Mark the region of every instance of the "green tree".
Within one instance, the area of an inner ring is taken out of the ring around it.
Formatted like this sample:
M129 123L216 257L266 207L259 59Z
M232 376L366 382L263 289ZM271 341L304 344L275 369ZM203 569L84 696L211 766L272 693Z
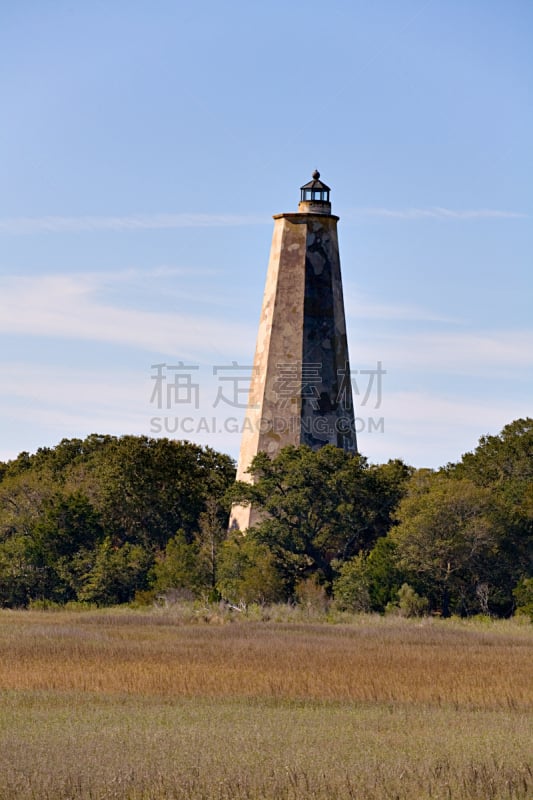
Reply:
M131 587L144 588L150 567L178 530L183 529L188 545L198 540L199 560L207 571L209 547L211 562L207 585L215 583L216 549L227 523L227 509L222 499L235 474L233 462L229 457L190 443L130 436L116 437L93 434L85 439L64 439L54 448L40 448L35 454L21 453L17 459L2 465L0 472L0 583L0 601L5 605L25 605L33 599L65 600L94 596L98 599L129 596ZM116 583L129 588L105 589L113 583L113 571L123 577Z
M498 549L498 558L492 565L492 582L499 587L499 599L497 605L498 613L509 614L513 607L513 589L521 579L533 577L533 418L517 419L505 426L499 435L482 437L475 451L464 455L459 463L447 466L447 473L453 477L467 478L479 486L490 490L492 498L492 516L501 531Z
M336 606L341 610L356 612L367 612L371 610L370 589L370 584L367 572L367 558L361 553L341 564L339 568L338 574L333 583L333 593Z
M193 596L198 597L206 590L207 580L206 574L202 571L197 542L188 542L182 530L176 536L169 540L164 551L158 555L152 573L152 587L157 591L163 593L173 590L188 592Z
M197 549L197 556L200 570L211 593L215 593L217 582L217 569L220 547L227 537L227 514L221 514L221 508L215 497L211 496L206 499L205 506L205 511L200 514L199 521L199 528L194 537L194 541Z
M355 611L367 611L384 612L388 604L396 600L398 591L405 579L405 573L398 567L397 546L393 539L389 536L379 537L370 553L361 553L340 565L338 575L333 584L335 601L340 608Z
M479 605L475 590L482 584L490 584L491 565L497 552L499 530L491 515L492 498L490 490L476 485L468 479L455 479L422 471L412 479L410 491L400 504L397 514L399 525L391 531L390 536L395 543L400 567L412 576L416 585L444 615L448 615L451 608L458 611L468 611Z
M35 525L41 517L45 502L57 495L57 489L48 475L41 475L35 471L25 470L19 474L6 476L0 484L0 542L4 541L11 536L20 534L21 535L30 536Z
M405 496L409 482L414 472L414 468L405 464L401 459L393 459L383 464L369 465L369 472L370 488L375 504L373 524L376 536L376 544L385 536L395 523L395 511L401 499Z
M42 575L29 556L27 550L28 538L21 535L16 535L9 538L0 545L0 603L1 607L20 608L27 606L31 599L41 597Z
M449 464L447 470L450 474L469 478L479 485L493 488L497 486L503 487L518 499L523 499L523 490L531 487L533 476L533 418L516 419L504 427L499 435L482 436L474 452L464 454L459 464Z
M106 530L117 543L129 542L162 549L177 530L183 530L190 541L198 527L200 514L204 511L207 497L222 495L234 478L234 467L231 458L191 443L144 437L125 436L113 442L97 459L101 462L98 501Z
M92 602L103 606L130 602L134 597L136 592L147 588L149 570L152 565L150 554L139 545L134 545L127 543L121 546L114 545L109 537L106 537L96 550L88 571L82 577L81 584L78 594L78 600L85 602ZM82 565L87 566L86 558Z
M398 599L398 608L400 616L411 617L416 617L423 616L428 613L429 604L427 598L419 596L409 584L403 583L397 593Z
M278 569L272 554L267 547L251 537L234 534L222 544L219 555L217 587L223 599L235 605L255 603L265 604L285 600L287 596L283 578Z
M334 562L346 560L361 551L368 551L390 524L390 515L407 476L398 466L387 469L370 468L364 456L348 454L338 448L328 445L315 452L305 446L283 448L275 459L271 459L264 453L259 453L254 459L249 470L255 479L253 484L240 483L236 485L233 498L236 502L249 502L265 516L248 534L268 546L282 569L291 587L318 570L322 582L330 586L335 576Z
M38 527L43 515L44 509L55 497L55 489L51 481L34 474L27 465L26 453L16 461L26 466L10 470L0 485L0 597L3 605L20 607L26 605L33 599L43 599L47 597L50 585L50 579L48 563L42 544L42 539Z
M533 623L533 578L522 578L518 583L513 592L516 603L516 613L527 615Z
M366 574L369 586L370 606L373 611L383 612L389 603L393 601L399 589L405 580L405 574L400 568L398 563L397 546L390 534L378 539L375 545L368 555L365 562Z
M58 494L45 500L42 505L41 513L32 530L30 555L32 563L39 567L43 575L43 581L40 594L42 598L60 602L76 599L74 587L76 583L75 576L71 575L72 559L77 553L91 551L102 541L104 534L98 514L89 501L79 490L71 494Z

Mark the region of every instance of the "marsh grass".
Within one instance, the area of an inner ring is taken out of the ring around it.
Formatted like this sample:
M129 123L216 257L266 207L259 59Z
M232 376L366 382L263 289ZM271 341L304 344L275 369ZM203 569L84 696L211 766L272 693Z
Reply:
M472 623L357 617L348 624L229 622L230 617L210 618L211 624L184 624L182 611L145 612L0 612L0 685L2 689L0 748L0 799L5 800L103 798L158 800L165 798L288 798L360 798L366 800L433 798L532 798L531 743L533 739L533 628L516 622Z

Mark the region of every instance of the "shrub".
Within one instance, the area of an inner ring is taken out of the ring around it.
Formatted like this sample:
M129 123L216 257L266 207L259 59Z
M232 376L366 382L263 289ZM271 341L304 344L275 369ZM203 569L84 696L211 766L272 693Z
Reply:
M320 584L317 573L314 575L299 582L296 587L295 592L295 598L299 604L310 610L325 612L331 603L324 586Z
M341 564L339 574L333 584L333 592L336 606L340 611L367 612L371 609L368 575L367 577L367 565L365 557L361 554Z
M277 602L285 599L285 588L281 577L275 565L273 556L266 546L256 541L250 535L244 536L239 533L225 541L220 549L218 563L218 577L217 588L222 599L236 605L241 604L247 605L253 603L263 604Z
M533 623L533 578L522 578L512 592L516 602L516 613L522 615L528 616Z
M184 531L179 531L167 544L165 550L160 554L152 571L152 587L157 594L164 594L174 590L186 590L195 597L199 597L206 584L205 578L200 568L198 553L198 546L196 542L188 543Z
M419 596L409 584L404 583L398 591L399 609L400 616L411 617L418 617L427 614L429 605L427 598Z

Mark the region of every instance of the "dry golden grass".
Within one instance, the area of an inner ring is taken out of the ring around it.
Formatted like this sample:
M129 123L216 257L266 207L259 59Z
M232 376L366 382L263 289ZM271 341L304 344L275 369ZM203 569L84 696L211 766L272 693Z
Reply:
M7 689L74 691L151 696L276 698L332 701L426 703L459 707L492 709L533 707L533 637L529 626L504 626L505 633L499 633L497 624L484 629L432 620L410 621L395 618L371 620L355 626L266 624L260 623L185 626L173 624L172 616L159 613L99 614L24 612L5 612L0 618L0 686Z
M186 625L173 612L5 612L0 613L0 687L2 691L0 750L0 799L5 800L88 798L229 798L359 798L367 800L433 798L533 798L531 743L533 739L533 626L512 621L487 624L361 617L349 625L239 623Z

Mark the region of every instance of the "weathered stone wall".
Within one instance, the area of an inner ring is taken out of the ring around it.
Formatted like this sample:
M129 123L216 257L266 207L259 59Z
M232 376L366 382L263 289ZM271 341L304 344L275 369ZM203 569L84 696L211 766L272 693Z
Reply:
M246 471L257 452L265 451L273 458L283 446L305 444L315 449L329 443L352 452L356 452L356 442L337 233L338 216L302 212L276 215L267 277L257 341L248 407L244 424L237 476L237 480L252 480ZM244 530L254 522L249 508L233 507L230 525Z
M309 365L318 364L321 381L315 385L303 386L302 408L301 415L302 421L300 442L316 449L326 444L331 444L353 453L357 449L349 365L348 350L337 234L337 217L309 215L307 221L304 316L302 344L302 361L306 365L309 377L313 379L313 371Z

